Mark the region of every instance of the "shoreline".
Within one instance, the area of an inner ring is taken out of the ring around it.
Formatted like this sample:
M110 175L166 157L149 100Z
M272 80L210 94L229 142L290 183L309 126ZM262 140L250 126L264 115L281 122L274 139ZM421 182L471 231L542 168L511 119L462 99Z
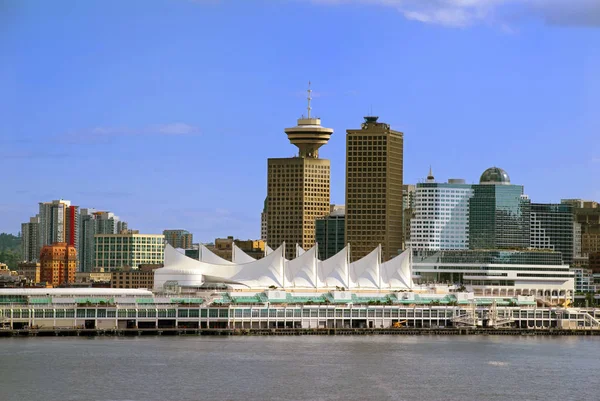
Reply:
M193 329L175 328L153 329L80 329L71 328L47 329L0 330L0 338L29 337L40 337L81 336L86 337L109 336L113 337L130 336L302 336L311 335L344 336L351 335L355 336L368 335L498 335L521 336L600 336L600 329L568 329L546 328L530 329L508 328L464 328L395 328L332 329L233 329Z

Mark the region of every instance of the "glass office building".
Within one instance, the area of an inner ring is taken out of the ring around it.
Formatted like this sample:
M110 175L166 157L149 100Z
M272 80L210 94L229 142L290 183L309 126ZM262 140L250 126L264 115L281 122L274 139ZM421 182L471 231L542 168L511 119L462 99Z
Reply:
M571 265L573 262L573 256L574 214L572 205L566 204L545 204L531 203L530 219L531 223L530 230L530 247L538 249L549 249L560 252L565 263Z
M508 174L500 168L494 167L487 170L482 174L479 185L473 185L473 195L469 202L469 248L474 249L521 249L530 247L530 216L531 204L529 200L523 193L523 186L511 184Z
M318 256L320 260L324 260L328 259L336 254L346 246L345 239L345 213L343 209L339 209L337 210L333 210L329 216L318 219L316 219L316 226L315 237L318 244Z

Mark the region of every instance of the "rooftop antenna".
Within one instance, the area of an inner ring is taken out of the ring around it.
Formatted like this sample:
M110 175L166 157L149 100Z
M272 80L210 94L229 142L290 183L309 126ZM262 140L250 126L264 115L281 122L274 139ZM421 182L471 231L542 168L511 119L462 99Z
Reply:
M308 88L307 92L308 94L307 101L308 99L308 104L307 108L308 114L307 118L310 119L310 117L311 109L312 109L310 104L312 99L311 95L312 91L310 87L311 86L311 82L309 80L308 84Z

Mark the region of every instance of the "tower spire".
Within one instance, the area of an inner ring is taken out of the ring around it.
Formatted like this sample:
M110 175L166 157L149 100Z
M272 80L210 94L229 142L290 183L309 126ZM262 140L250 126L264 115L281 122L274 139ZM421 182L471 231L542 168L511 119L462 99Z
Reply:
M429 173L427 177L427 182L434 182L434 180L435 180L432 172L432 168L430 164Z
M309 80L308 85L308 91L307 89L308 97L307 96L308 104L307 109L308 113L307 118L311 119L310 118L311 111L312 109L310 104L311 104L312 97L311 96L312 92L311 87L311 83Z

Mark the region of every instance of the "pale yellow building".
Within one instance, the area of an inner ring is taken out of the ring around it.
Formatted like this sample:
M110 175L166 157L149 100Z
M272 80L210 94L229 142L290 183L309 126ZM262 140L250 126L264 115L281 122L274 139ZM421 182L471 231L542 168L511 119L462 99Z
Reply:
M95 249L94 268L102 268L107 271L125 267L131 267L135 268L144 264L159 264L163 263L164 257L164 236L155 234L141 234L137 231L129 230L119 234L99 234L95 235Z
M378 117L367 116L360 129L347 129L346 148L346 206L345 237L350 246L351 261L356 261L369 253L381 243L382 249L382 256L385 261L397 256L402 248L403 216L403 133L391 129L389 124L378 122Z
M267 244L273 249L286 242L286 258L291 259L296 256L296 243L306 250L315 245L315 220L329 214L330 196L330 161L319 157L319 148L327 143L333 133L333 129L323 127L319 118L310 117L310 88L309 91L308 116L298 119L298 126L284 129L291 143L300 148L297 156L290 158L268 158L267 192Z

